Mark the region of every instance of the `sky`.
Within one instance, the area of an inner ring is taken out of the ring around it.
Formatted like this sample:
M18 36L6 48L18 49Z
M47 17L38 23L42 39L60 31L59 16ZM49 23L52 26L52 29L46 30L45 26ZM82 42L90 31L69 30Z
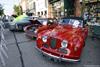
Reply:
M14 5L18 5L20 1L21 0L0 0L0 4L2 4L4 9L4 13L7 15L9 15L13 14L13 7Z

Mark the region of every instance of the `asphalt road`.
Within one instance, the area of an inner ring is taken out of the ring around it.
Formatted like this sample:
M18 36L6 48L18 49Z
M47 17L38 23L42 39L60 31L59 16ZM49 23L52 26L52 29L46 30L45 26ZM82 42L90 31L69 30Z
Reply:
M23 59L24 61L24 66L27 67L100 67L100 40L94 39L96 40L92 40L91 37L88 37L86 41L86 45L84 49L81 57L81 61L76 63L68 62L54 62L53 60L49 60L48 58L41 55L35 48L36 42L29 39L25 36L24 32L15 32L15 35L17 39L18 44L21 50ZM6 30L5 35L6 41L7 39L8 54L9 57L7 61L7 67L21 67L20 55L17 47L16 44L13 33L8 30Z

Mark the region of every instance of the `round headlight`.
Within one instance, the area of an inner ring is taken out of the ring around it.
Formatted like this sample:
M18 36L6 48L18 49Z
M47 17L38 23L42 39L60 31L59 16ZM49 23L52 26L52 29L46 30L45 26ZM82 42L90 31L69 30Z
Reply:
M47 42L47 36L43 36L42 39L43 42Z
M62 48L66 48L68 45L68 41L64 40L61 42L61 44Z

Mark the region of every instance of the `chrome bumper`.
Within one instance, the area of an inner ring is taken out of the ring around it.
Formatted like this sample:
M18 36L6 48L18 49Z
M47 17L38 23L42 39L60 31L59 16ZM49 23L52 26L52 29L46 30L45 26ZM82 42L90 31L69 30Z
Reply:
M76 60L74 59L65 58L53 55L49 53L47 53L36 47L35 47L38 51L45 55L53 58L58 59L62 61L66 61L73 62L77 62L81 60L79 59Z

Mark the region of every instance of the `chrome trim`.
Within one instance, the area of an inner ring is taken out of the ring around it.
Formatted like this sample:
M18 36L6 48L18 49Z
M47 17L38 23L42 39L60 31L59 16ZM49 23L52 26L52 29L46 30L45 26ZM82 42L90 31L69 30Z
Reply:
M53 58L65 61L69 61L76 62L80 61L80 59L77 60L73 59L64 58L52 55L52 54L47 53L36 47L35 46L36 49L45 55L49 56Z

